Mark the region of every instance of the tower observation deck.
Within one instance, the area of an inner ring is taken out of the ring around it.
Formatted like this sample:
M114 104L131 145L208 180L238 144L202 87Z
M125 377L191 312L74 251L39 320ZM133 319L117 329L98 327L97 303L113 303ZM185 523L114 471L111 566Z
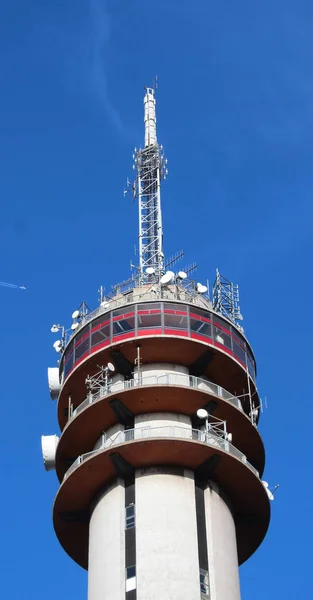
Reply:
M46 470L55 469L60 483L53 507L54 528L60 543L71 558L88 571L88 600L240 600L238 566L255 552L266 534L270 517L269 493L262 480L265 458L263 443L258 430L260 400L256 382L255 356L242 328L238 288L217 273L211 298L206 285L192 280L190 270L173 272L175 261L164 260L161 206L161 183L167 173L163 149L157 142L155 88L146 88L144 99L145 144L133 154L136 178L129 186L139 205L139 263L132 276L106 295L101 287L99 306L91 312L85 304L73 312L70 329L53 324L52 332L61 331L61 339L53 344L60 358L57 367L48 368L50 396L56 402L60 435L42 436L43 456Z

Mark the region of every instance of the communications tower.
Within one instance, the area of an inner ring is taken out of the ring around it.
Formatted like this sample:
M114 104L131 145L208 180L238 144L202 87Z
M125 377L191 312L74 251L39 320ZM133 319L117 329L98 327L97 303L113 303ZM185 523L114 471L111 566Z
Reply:
M108 295L101 289L99 306L91 312L84 303L72 314L73 322L67 331L60 325L53 325L52 332L62 332L54 347L60 358L58 366L47 369L51 398L57 401L57 414L61 434L41 438L46 470L55 468L60 484L53 508L54 528L59 541L71 558L88 571L88 600L240 600L238 566L249 558L262 542L269 524L271 491L262 479L265 458L263 443L258 430L260 400L256 384L256 367L254 355L241 324L238 287L217 273L211 299L206 285L191 279L193 269L177 270L175 260L164 260L161 206L161 182L167 173L163 150L157 139L155 89L146 88L144 99L145 142L143 148L135 151L135 182L128 187L139 203L139 263L129 280L114 286Z

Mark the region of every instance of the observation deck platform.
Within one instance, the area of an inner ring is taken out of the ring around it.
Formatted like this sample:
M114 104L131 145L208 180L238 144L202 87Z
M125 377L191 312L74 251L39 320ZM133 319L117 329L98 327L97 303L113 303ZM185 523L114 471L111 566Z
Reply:
M265 455L263 443L256 426L252 426L250 419L243 410L241 401L222 388L204 379L180 374L168 373L160 376L141 376L140 380L133 379L114 383L107 388L102 388L98 393L89 395L74 411L63 430L57 449L56 464L57 475L61 481L68 466L70 457L75 457L89 451L101 434L117 423L116 416L112 408L112 403L118 399L130 414L134 416L146 413L168 412L187 415L193 417L198 409L213 404L215 417L230 424L234 443L249 459L261 475L264 469Z
M268 528L270 516L269 499L256 471L248 462L242 453L231 444L211 435L206 440L201 431L168 426L167 428L135 429L122 432L109 447L104 447L80 457L68 471L58 491L54 505L54 525L59 541L70 556L84 568L88 567L87 549L88 545L88 526L90 505L95 496L118 476L115 470L113 456L123 465L127 464L132 470L159 465L178 466L200 472L207 478L214 477L231 502L236 528L239 564L248 559L262 542Z
M244 336L234 325L211 310L182 302L173 301L137 302L112 310L110 305L99 315L97 310L94 319L88 314L89 322L83 324L67 344L60 366L60 370L63 383L58 402L58 418L61 431L66 425L69 396L74 409L85 399L85 382L87 375L91 376L99 370L99 361L103 364L112 360L119 371L127 378L131 378L139 344L143 364L162 362L180 364L188 367L191 375L205 377L217 383L234 395L241 396L250 390L255 397L255 404L259 404L255 380L256 376L256 367L252 349ZM249 403L243 399L243 407L246 413L250 411Z

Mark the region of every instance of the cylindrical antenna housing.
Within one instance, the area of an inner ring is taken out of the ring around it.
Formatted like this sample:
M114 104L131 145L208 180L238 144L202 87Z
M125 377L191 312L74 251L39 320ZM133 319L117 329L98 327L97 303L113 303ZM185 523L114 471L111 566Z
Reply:
M144 99L144 113L145 135L145 147L157 144L156 127L156 103L154 93L154 89L150 88L146 88L146 93Z

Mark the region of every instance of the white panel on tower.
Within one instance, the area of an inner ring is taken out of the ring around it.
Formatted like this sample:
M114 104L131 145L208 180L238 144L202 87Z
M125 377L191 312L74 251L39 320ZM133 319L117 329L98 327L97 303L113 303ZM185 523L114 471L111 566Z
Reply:
M59 371L58 367L49 367L48 370L48 382L50 395L52 400L57 400L58 398L61 386L59 378Z
M51 435L49 436L42 436L41 438L42 454L45 468L47 471L55 469L55 459L57 446L60 438L56 435Z
M154 89L147 88L146 94L144 98L144 112L145 134L145 146L155 145L157 143L156 130L156 107L154 93Z

